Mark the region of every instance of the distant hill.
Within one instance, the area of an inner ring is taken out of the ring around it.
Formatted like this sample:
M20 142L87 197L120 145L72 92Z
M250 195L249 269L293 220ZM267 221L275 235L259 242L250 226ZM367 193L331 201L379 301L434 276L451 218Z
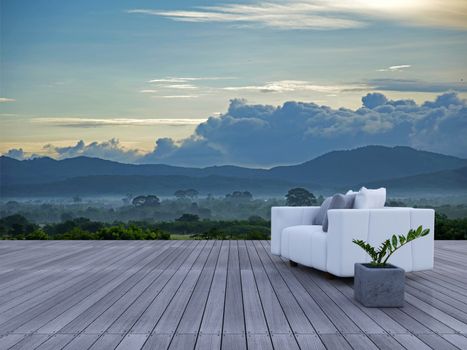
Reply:
M126 164L102 159L83 156L61 160L57 160L47 157L38 158L21 161L4 156L0 156L0 173L2 186L7 186L15 184L47 183L77 177L103 175L107 175L126 176L130 175L151 176L157 176L176 175L194 177L203 177L212 175L233 177L250 178L261 178L261 175L268 170L244 168L235 166L217 166L205 168L196 168L180 167L161 164Z
M467 191L467 167L461 167L463 168L442 171L394 179L383 180L364 184L369 187L378 187L385 186L391 189L392 194L408 193L425 191L430 192L450 192Z
M152 192L172 194L177 189L191 187L205 193L226 193L233 190L248 190L255 194L283 194L286 189L295 186L303 186L315 191L325 189L329 191L364 184L368 186L396 186L401 189L426 188L454 188L465 189L465 179L459 173L461 168L467 167L467 160L450 156L402 147L367 146L352 150L330 152L307 162L296 165L275 167L270 169L254 169L235 166L218 166L202 168L179 167L160 164L125 164L96 158L84 157L56 160L47 157L21 161L4 156L0 157L0 187L2 196L29 195L53 196L85 193L98 195L102 193Z
M140 194L152 193L162 196L172 196L176 190L194 188L203 194L224 195L233 191L242 191L249 190L256 196L264 195L273 196L283 196L288 190L296 185L290 182L271 179L252 179L225 177L212 175L204 177L192 177L176 175L172 176L110 175L98 175L96 176L75 177L68 179L49 183L35 184L18 184L2 188L2 196L11 197L56 197L80 195L85 196L108 195L106 196L123 195L127 193Z
M323 186L347 186L359 183L366 183L386 179L398 178L444 170L455 169L467 165L467 160L430 152L416 150L412 148L399 146L395 147L373 146L368 146L352 150L344 151L333 151L305 163L293 166L284 166L273 168L269 172L275 178L285 178L290 181L319 183Z

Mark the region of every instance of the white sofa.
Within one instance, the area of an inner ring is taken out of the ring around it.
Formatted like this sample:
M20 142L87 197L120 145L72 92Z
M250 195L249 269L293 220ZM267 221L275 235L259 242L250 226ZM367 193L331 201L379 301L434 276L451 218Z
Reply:
M351 239L362 239L375 246L379 246L383 241L395 234L406 234L411 229L415 229L420 225L430 229L430 234L409 243L394 253L389 262L402 268L407 272L432 269L433 265L434 245L434 210L430 209L398 208L386 207L379 209L334 209L328 210L328 219L329 223L328 232L323 232L321 225L311 225L320 207L273 207L271 211L271 253L288 259L294 262L328 272L336 276L345 277L354 276L354 264L358 262L369 262L370 258L363 249L353 243Z

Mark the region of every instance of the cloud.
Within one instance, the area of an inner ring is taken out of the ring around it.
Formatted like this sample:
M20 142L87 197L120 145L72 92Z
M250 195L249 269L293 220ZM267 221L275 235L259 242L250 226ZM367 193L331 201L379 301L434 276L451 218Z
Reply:
M158 96L153 96L153 98L157 98L174 99L191 99L199 97L201 95L161 95L163 96L156 95Z
M0 97L0 103L15 102L16 100L17 99L2 97Z
M370 93L368 94L362 98L362 102L364 106L370 109L372 109L379 106L384 105L387 103L387 99L383 94L377 93Z
M371 79L366 82L369 88L376 90L390 91L413 92L427 92L434 93L445 92L451 90L459 92L467 92L467 86L464 81L456 82L428 82L420 80L396 79Z
M166 88L173 89L180 89L184 90L188 89L189 90L193 89L197 89L197 87L191 84L169 84L171 85L167 85L163 86Z
M19 160L22 160L27 158L22 148L14 149L16 148L8 150L8 151L2 155Z
M293 29L329 29L356 28L364 26L364 22L348 18L344 15L336 14L326 14L320 13L326 8L309 3L292 3L288 4L262 3L249 5L241 4L232 4L221 6L211 6L201 7L196 10L184 10L168 11L145 9L135 9L127 11L130 13L152 15L165 17L176 21L202 23L203 22L221 22L234 23L246 25L255 25L286 30Z
M410 1L400 0L357 0L353 1L341 0L291 0L286 2L268 2L260 1L250 4L241 3L199 7L190 9L174 10L142 9L130 9L128 13L158 16L181 22L206 23L210 22L235 24L241 26L267 27L283 30L305 29L312 30L324 30L357 28L367 25L372 21L377 22L383 20L401 23L410 26L423 26L459 29L463 30L467 29L467 3L457 0L414 0Z
M353 84L331 85L321 85L309 81L293 80L281 80L279 81L268 82L264 84L243 86L232 86L222 88L228 91L257 91L265 93L273 92L276 93L303 91L310 91L326 93L335 93L345 91L355 90L368 89L368 84Z
M193 99L199 97L201 94L178 94L174 93L176 90L187 91L185 92L203 89L204 92L208 92L214 89L204 86L195 84L196 82L203 81L225 80L236 79L232 77L166 77L153 79L146 82L152 84L150 89L144 89L140 90L141 93L150 94L152 98L181 99ZM156 89L152 88L154 85Z
M166 77L164 78L160 78L152 79L147 82L152 83L187 83L195 81L204 81L221 80L225 80L236 79L232 77Z
M142 93L155 93L159 92L158 90L150 89L144 89L139 91Z
M410 65L405 64L403 65L396 65L381 69L380 69L377 71L384 72L397 72L402 71L404 70L413 67Z
M210 93L222 90L224 91L245 92L274 93L315 92L333 96L343 92L363 92L375 90L382 91L423 92L427 92L436 93L450 91L467 92L467 86L464 81L454 82L429 82L421 80L398 79L384 78L377 78L359 82L349 82L329 84L320 84L316 82L303 80L279 80L255 84L218 87L213 87L202 89L190 84L173 84L157 85L158 90L142 90L139 92L150 94L154 98L195 98L200 96L200 94L186 94L182 95L166 93L161 95L161 91L168 92L172 89L189 90L193 90L197 89L203 93ZM393 71L396 71L403 68L394 68ZM395 67L402 67L406 65L394 66Z
M141 156L141 152L134 149L127 149L120 144L119 140L114 138L107 141L101 142L92 142L87 144L82 140L78 141L75 145L66 147L60 147L48 144L43 147L47 154L52 155L59 159L81 156L96 157L116 161L128 163L135 163Z
M411 100L391 100L380 93L371 93L362 97L362 105L359 109L334 108L310 102L289 101L279 106L256 104L249 104L246 100L238 99L231 100L228 110L219 116L209 118L198 124L192 135L186 139L178 140L163 138L156 140L154 150L145 153L138 150L125 148L115 139L103 142L86 143L82 141L67 147L59 147L52 145L46 145L43 150L50 155L61 158L83 155L133 163L163 163L187 166L201 166L229 164L266 167L275 165L300 163L311 159L324 153L338 149L350 149L371 144L392 146L403 145L467 158L467 102L459 97L454 91L439 95L435 100L418 104ZM23 150L11 150L11 154L21 156Z
M33 122L42 124L46 124L54 126L69 127L78 127L82 128L112 126L149 126L162 125L173 126L192 125L196 125L206 120L206 119L175 118L170 119L168 118L164 119L160 118L154 119L116 118L102 119L83 118L62 117L60 118L37 118L33 119Z
M232 100L227 112L219 117L212 117L198 126L192 136L179 142L169 139L158 140L154 151L139 161L148 162L164 162L172 164L195 166L221 164L234 164L256 166L268 166L303 162L324 153L337 149L348 149L370 144L393 145L406 145L433 151L467 157L467 102L460 99L455 92L451 92L437 97L435 101L429 101L419 106L413 100L389 100L381 93L371 93L362 98L363 106L356 110L344 108L335 109L317 104L289 101L278 107L263 105L250 105L244 100Z

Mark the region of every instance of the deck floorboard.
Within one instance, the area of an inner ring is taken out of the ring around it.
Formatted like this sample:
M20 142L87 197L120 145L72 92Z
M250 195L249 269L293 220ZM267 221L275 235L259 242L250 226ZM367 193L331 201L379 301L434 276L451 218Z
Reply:
M353 278L329 278L324 272L302 266L291 267L285 259L270 255L270 241L1 241L0 246L0 349L62 349L66 350L129 349L272 349L391 349L467 349L467 241L435 241L435 270L407 274L406 302L403 308L366 308L353 299Z

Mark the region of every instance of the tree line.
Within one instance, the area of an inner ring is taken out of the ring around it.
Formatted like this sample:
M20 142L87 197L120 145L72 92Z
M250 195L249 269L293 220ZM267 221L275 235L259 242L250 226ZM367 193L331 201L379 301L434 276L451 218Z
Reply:
M111 224L90 220L86 218L77 218L58 223L48 224L42 226L32 223L19 213L0 219L0 239L26 240L45 240L50 239L67 240L164 240L177 238L204 239L270 239L270 222L254 215L246 220L215 221L211 220L201 220L197 215L185 214L176 220L156 223L151 223L142 221L116 222Z
M42 239L127 240L157 240L172 239L181 237L195 239L270 239L270 222L258 216L252 216L245 220L201 220L198 215L186 213L175 220L152 223L144 221L137 221L106 223L83 218L76 218L57 223L38 225L30 221L20 214L11 215L0 219L0 239ZM467 218L455 219L449 219L445 214L435 214L435 239L446 240L467 240Z

